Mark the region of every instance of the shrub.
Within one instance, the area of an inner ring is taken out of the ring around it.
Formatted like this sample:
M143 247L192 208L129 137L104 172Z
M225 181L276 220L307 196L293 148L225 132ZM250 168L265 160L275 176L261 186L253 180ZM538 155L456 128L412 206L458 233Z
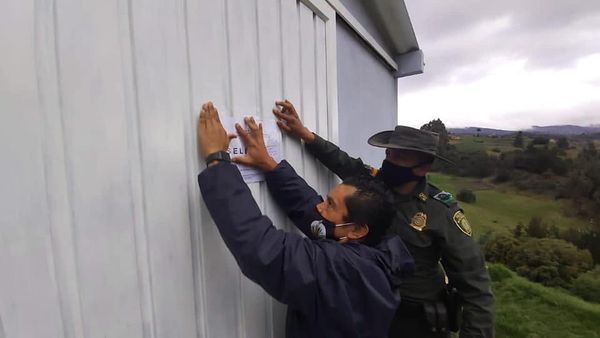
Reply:
M528 236L536 238L543 238L548 236L550 232L549 228L546 224L542 222L541 218L537 217L532 217L525 230Z
M511 236L503 235L498 235L492 239L487 242L484 247L484 251L486 259L491 262L496 262L506 264L510 261L512 256L515 249L519 244L518 240Z
M568 287L570 282L584 272L588 270L592 267L592 259L589 251L579 249L572 244L560 239L548 238L531 238L522 241L516 246L510 249L505 259L508 266L519 274L533 281L541 283L547 286L555 286Z
M476 201L476 196L473 191L466 189L461 189L457 195L457 199L460 201L467 203L475 203Z
M570 291L574 294L580 297L585 300L593 302L600 303L600 266L596 266L594 269L584 273L578 276L571 284Z
M498 170L494 179L494 182L497 183L503 183L507 182L511 179L511 175L509 171L505 169L500 169L502 170Z

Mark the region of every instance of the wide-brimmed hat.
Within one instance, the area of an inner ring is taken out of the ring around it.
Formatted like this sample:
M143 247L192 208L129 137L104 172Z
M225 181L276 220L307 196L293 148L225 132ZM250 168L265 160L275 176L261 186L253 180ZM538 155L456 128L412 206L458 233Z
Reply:
M406 126L396 126L394 130L384 131L375 134L368 139L369 144L376 147L407 150L415 151L428 154L446 162L453 164L453 162L446 158L438 154L438 146L439 138L438 134L430 131L421 130Z

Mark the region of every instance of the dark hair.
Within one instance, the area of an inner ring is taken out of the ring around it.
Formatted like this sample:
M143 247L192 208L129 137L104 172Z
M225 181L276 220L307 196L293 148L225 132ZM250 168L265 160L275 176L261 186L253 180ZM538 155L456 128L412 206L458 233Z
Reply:
M353 222L359 224L367 224L369 227L369 233L362 239L363 243L371 246L379 243L391 224L395 213L393 206L393 196L391 192L381 180L377 180L370 176L356 176L345 179L342 184L355 187L357 190L354 194L346 196L345 201L348 212L345 222Z

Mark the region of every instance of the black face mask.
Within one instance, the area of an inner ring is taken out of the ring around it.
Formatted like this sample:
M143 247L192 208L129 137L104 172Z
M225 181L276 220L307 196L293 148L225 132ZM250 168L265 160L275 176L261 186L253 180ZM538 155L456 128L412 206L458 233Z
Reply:
M347 223L335 224L321 217L322 218L312 221L310 225L311 232L315 238L327 238L335 240L340 240L345 239L345 237L339 238L334 238L334 231L336 227L344 226L354 224L353 222Z
M411 167L398 166L387 160L384 160L380 169L377 176L383 180L386 185L392 188L402 185L409 182L422 180L423 176L418 176L413 173L413 169L426 163L421 163Z
M296 212L290 216L291 219L295 224L304 226L308 225L310 228L311 236L310 237L314 239L326 238L335 240L339 240L344 238L334 238L334 229L339 226L351 225L355 223L348 223L336 224L325 219L318 211L316 205L311 205L307 204L303 210Z

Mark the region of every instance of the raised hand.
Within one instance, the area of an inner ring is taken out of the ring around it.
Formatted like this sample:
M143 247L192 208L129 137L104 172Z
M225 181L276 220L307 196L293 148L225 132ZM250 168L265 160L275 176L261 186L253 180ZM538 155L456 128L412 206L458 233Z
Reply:
M250 131L246 131L240 124L236 123L235 128L241 140L244 144L246 148L246 154L232 158L233 162L257 168L266 171L274 170L277 164L274 159L269 155L264 142L262 124L257 124L253 117L246 117L244 121Z
M299 139L301 139L308 144L314 140L314 134L307 128L303 124L295 108L291 102L287 100L282 101L276 101L276 108L273 109L273 113L277 118L277 124L281 130L290 136Z
M204 158L210 154L220 151L227 151L231 139L237 136L233 134L227 134L220 121L217 110L210 101L202 105L197 127L197 137L198 149L202 157Z

